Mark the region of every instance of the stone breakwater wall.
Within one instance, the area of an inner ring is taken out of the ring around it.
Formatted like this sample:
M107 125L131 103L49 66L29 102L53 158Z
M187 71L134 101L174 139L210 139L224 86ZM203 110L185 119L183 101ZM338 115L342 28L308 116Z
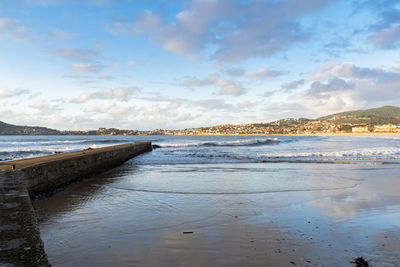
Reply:
M141 142L143 143L138 143L123 145L80 151L70 155L60 154L59 158L49 161L24 168L23 171L28 175L27 187L29 194L33 196L51 191L72 182L86 177L115 167L135 156L152 149L150 142ZM18 168L18 164L16 164L16 168Z
M81 179L117 166L137 155L152 150L152 142L140 142L107 147L54 155L0 163L0 266L49 266L37 225L35 215L31 203L31 199L50 192L54 192L59 188Z

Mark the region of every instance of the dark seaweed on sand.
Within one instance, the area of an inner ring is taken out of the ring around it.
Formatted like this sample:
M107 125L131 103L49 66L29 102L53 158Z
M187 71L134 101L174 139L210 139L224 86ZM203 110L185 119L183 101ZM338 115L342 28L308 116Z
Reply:
M369 267L372 265L368 265L370 264L362 257L357 257L359 258L353 259L355 260L350 263L354 263L356 267Z

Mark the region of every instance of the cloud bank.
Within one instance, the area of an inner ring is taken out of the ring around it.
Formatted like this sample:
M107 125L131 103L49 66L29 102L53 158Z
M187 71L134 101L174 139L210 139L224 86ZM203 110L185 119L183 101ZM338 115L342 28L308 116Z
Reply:
M299 20L302 16L319 11L328 6L334 0L302 0L292 1L288 0L276 1L252 1L248 3L244 1L232 0L215 0L211 1L193 0L186 8L176 14L173 18L147 10L135 16L133 22L117 21L109 26L109 31L115 34L147 35L151 41L161 45L164 50L184 55L191 59L199 59L203 50L213 45L216 49L213 58L222 64L241 61L249 58L270 56L308 38L309 33L302 29Z
M215 86L219 87L219 94L222 95L228 95L237 96L241 95L245 93L245 90L243 86L237 82L236 82L232 80L221 78L219 74L213 74L203 79L188 79L184 81L180 84L181 86L192 87Z
M100 91L92 93L85 93L76 98L72 99L70 103L81 104L92 100L99 99L112 99L122 101L128 101L131 99L134 92L140 91L140 88L135 86L131 86L133 87L128 87L113 89L107 89Z

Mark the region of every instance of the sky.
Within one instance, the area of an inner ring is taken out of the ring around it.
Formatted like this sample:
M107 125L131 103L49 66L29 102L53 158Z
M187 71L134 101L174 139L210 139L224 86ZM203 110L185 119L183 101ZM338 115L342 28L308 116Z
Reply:
M386 105L400 105L400 1L394 0L116 0L0 0L0 121L13 124L42 126L64 130L88 130L102 127L111 128L148 130L153 129L178 129L225 124L236 124L274 121L283 118L314 118L342 111L370 108Z

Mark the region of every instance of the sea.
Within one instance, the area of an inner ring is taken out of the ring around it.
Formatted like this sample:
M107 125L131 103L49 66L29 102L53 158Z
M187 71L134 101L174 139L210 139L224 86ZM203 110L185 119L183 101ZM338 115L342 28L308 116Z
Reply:
M114 169L68 187L63 191L33 203L43 241L51 264L55 266L243 266L350 266L355 259L361 257L375 266L397 266L400 257L400 136L294 136L289 135L257 136L156 136L0 136L0 161L12 160L140 141L150 141L158 148L134 158Z
M400 159L400 136L300 136L267 136L225 135L221 136L211 135L194 136L190 135L183 136L79 136L0 136L0 161L19 159L75 151L89 148L95 148L132 142L143 141L151 141L162 148L137 160L137 164L194 164L217 163L260 163L273 162L334 163L342 162L355 163L359 162L382 163L398 163Z

